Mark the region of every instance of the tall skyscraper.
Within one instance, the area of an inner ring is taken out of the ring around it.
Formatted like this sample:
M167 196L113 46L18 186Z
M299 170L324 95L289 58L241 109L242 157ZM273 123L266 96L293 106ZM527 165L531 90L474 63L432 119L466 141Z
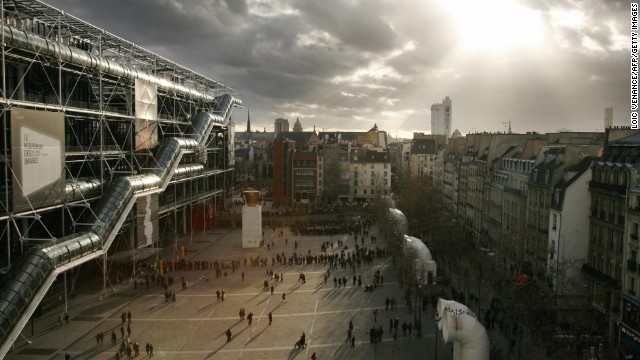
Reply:
M613 125L613 108L609 107L607 107L606 109L605 107L604 125L604 129L611 128Z
M436 103L431 106L431 135L444 135L448 138L451 134L452 116L452 104L451 99L447 96L442 103Z

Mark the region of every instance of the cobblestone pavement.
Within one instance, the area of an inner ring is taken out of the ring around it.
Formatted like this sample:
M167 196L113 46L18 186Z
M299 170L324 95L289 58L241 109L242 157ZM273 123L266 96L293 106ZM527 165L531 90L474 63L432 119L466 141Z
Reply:
M208 270L177 271L173 273L176 302L165 303L163 287L152 285L148 291L143 285L134 290L130 281L111 288L105 297L99 291L79 290L69 303L70 325L57 326L57 318L63 310L58 308L35 320L32 329L31 321L23 331L30 344L22 337L16 342L14 350L7 355L7 359L63 359L66 352L74 359L114 359L117 347L110 342L112 330L116 333L118 345L122 340L120 315L124 310L132 313L131 340L140 343L140 358L146 358L145 345L148 341L154 346L154 358L171 359L310 359L314 351L318 359L435 359L435 325L432 308L422 312L423 337L417 339L415 329L404 337L400 328L396 341L389 330L389 318L398 318L401 323L414 321L414 312L403 305L393 310L385 310L385 297L395 297L401 305L404 291L399 284L390 258L377 258L372 264L356 269L356 275L362 275L363 287L352 286L352 270L336 270L331 272L331 280L325 284L323 278L327 266L314 264L308 265L243 267L220 278ZM353 236L293 236L287 230L281 238L269 229L265 229L264 239L275 244L269 252L266 248L241 249L241 229L217 229L183 236L188 248L187 260L243 260L252 256L267 257L271 266L271 256L283 252L288 256L294 252L294 240L299 240L298 253L320 254L321 242L344 239L349 252L354 246ZM261 290L267 269L284 274L284 282L276 284L274 294ZM371 292L364 292L364 284L370 283L375 270L381 270L385 283ZM375 325L384 328L383 342L375 344L369 342L369 329ZM443 344L439 334L437 360L451 359L451 346ZM240 307L254 314L252 325L240 320L238 314ZM334 288L332 276L342 276L350 278L346 287ZM354 325L355 347L345 343L350 320ZM308 346L303 349L295 349L294 344L304 331ZM217 301L215 289L225 289L225 301ZM105 334L103 345L97 345L95 335L101 331ZM188 289L182 291L179 282L183 275L188 282ZM300 271L306 275L306 283L297 282ZM232 339L227 343L225 331L232 331ZM269 325L268 312L273 313L273 323ZM374 321L373 309L378 309L377 321ZM368 239L364 246L374 247ZM286 301L282 301L282 293L286 293ZM331 252L340 251L335 245ZM245 280L240 277L244 270Z

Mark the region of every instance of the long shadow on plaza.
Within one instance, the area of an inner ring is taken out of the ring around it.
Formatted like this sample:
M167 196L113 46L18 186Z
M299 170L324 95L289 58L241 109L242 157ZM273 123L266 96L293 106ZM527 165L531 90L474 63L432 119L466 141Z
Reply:
M113 310L131 301L132 299L128 297L114 297L110 299L98 302L98 304L94 306L81 311L79 315L89 316L94 315L99 315Z
M213 357L214 356L228 344L230 342L226 342L220 346L206 357L203 359L208 359ZM232 341L235 339L247 329L251 327L247 326L236 334L233 334ZM214 339L216 339L224 335L225 335L226 331L227 330L225 330ZM232 329L237 326L237 324L233 326L230 328ZM237 322L240 323L241 321Z
M303 348L296 348L294 345L294 347L290 352L288 358L289 359L293 359L303 352Z
M197 313L195 314L199 314L206 311L211 309L221 303L221 301L217 301L216 299L216 302L206 305L195 312Z

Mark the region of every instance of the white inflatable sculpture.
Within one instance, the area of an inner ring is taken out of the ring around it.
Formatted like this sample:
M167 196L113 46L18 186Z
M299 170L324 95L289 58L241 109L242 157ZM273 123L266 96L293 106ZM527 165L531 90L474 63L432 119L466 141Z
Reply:
M437 310L439 318L438 327L442 332L445 343L453 342L453 360L489 360L490 350L490 344L488 336L484 327L478 320L475 314L466 306L457 302L439 298L437 305Z
M416 259L416 279L423 279L426 283L428 278L428 274L432 273L432 283L435 284L437 265L433 259L429 249L420 239L410 236L404 235L405 244L404 245L405 257Z
M394 208L390 208L389 210L390 216L395 227L400 233L401 234L406 234L408 231L408 222L406 216L399 210Z

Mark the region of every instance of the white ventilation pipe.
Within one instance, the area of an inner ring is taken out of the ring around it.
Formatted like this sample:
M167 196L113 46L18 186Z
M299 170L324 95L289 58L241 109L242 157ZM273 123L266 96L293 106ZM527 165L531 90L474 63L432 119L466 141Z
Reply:
M478 321L477 317L467 306L454 301L446 300L439 297L437 305L437 310L439 318L438 328L442 330L443 340L447 343L453 342L454 349L453 360L489 360L490 350L490 342L486 331L483 325Z

